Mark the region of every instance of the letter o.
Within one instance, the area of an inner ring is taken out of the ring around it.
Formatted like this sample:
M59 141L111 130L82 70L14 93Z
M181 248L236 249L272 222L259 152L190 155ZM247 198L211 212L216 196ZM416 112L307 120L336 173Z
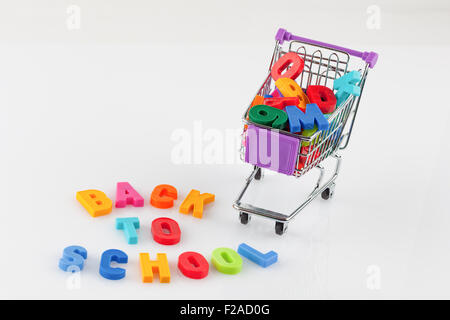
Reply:
M184 275L189 278L196 279L200 279L204 278L208 275L209 269L209 264L207 260L200 254L196 252L184 252L179 256L178 263L178 267L183 274Z
M304 68L304 61L297 53L293 52L289 52L284 55L276 61L271 70L271 74L272 78L276 81L280 78L289 78L294 80L300 75ZM281 73L291 64L293 65L283 74Z
M152 235L154 240L159 243L165 245L172 245L177 244L180 240L181 235L181 231L177 222L169 218L158 218L153 220L151 228Z
M237 274L241 271L242 267L242 259L239 254L235 251L229 248L218 248L213 251L212 256L212 262L218 271L227 274Z

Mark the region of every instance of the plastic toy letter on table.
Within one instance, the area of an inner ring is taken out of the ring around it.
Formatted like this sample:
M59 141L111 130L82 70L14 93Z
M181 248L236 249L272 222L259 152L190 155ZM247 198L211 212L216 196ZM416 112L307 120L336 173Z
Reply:
M267 76L243 115L244 127L241 146L241 159L253 166L253 170L232 206L239 212L239 217L242 224L247 224L253 215L269 218L275 221L275 232L280 235L286 231L289 222L320 194L324 200L332 197L341 162L339 151L345 149L349 143L364 87L370 70L375 67L379 55L374 52L363 52L310 39L293 35L284 29L279 29L275 37L276 43ZM283 213L263 208L241 201L253 180L261 180L265 169L299 178L310 172L314 168L319 169L318 178L310 194L291 213ZM335 159L335 166L328 180L324 179L328 163L322 162L329 158ZM297 102L281 99L295 98Z

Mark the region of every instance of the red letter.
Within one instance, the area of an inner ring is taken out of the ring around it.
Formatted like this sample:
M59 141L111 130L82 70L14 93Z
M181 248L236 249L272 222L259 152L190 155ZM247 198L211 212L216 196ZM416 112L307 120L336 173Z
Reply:
M263 104L266 105L282 110L287 106L289 105L293 105L298 106L300 102L298 97L279 97L277 98L265 98Z
M151 230L154 240L159 243L165 245L173 245L179 242L181 235L181 231L177 222L169 218L156 218L152 223Z
M321 110L323 114L327 114L333 112L335 108L337 100L333 92L330 88L320 85L310 85L307 89L307 95L309 99L310 103L314 103L318 105L319 109Z
M300 74L303 70L304 66L304 62L302 58L298 54L294 52L289 52L284 55L280 58L277 61L273 66L271 70L271 76L275 81L282 77L285 78L289 78L295 80ZM291 66L283 75L282 73L290 64Z
M209 269L209 264L205 258L201 254L194 252L184 252L179 256L178 263L178 267L183 274L184 275L189 278L196 279L200 279L204 278L208 275Z

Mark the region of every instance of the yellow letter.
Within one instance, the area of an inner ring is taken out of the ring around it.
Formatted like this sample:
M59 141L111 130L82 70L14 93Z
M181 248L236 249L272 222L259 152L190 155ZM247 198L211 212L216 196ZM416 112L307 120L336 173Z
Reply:
M293 80L288 78L279 78L275 83L276 86L284 97L298 97L300 102L298 106L304 113L306 109L306 105L310 103L310 102L307 96L303 91L299 85Z
M179 210L180 213L188 214L191 209L193 209L193 216L197 218L202 218L203 209L203 205L214 201L215 197L214 194L205 193L200 195L200 191L196 190L191 190L188 195L181 204Z
M89 213L92 217L96 217L108 214L112 211L112 202L102 191L96 190L83 190L85 191L80 191L76 193L76 198L83 206Z
M140 253L140 264L142 275L142 281L145 283L153 282L153 273L159 273L160 281L162 283L170 283L170 271L168 261L165 253L157 253L157 261L150 260L149 253Z

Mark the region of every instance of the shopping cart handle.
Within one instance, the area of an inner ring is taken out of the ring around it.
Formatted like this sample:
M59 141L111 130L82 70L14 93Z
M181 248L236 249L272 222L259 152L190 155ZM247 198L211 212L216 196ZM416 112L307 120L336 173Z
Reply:
M313 45L317 45L346 52L350 55L355 56L360 58L367 63L368 63L370 68L372 68L376 65L378 58L378 54L374 52L362 52L330 44L310 39L298 36L293 35L285 29L280 28L274 38L282 44L285 41L289 41L293 40L308 43Z

